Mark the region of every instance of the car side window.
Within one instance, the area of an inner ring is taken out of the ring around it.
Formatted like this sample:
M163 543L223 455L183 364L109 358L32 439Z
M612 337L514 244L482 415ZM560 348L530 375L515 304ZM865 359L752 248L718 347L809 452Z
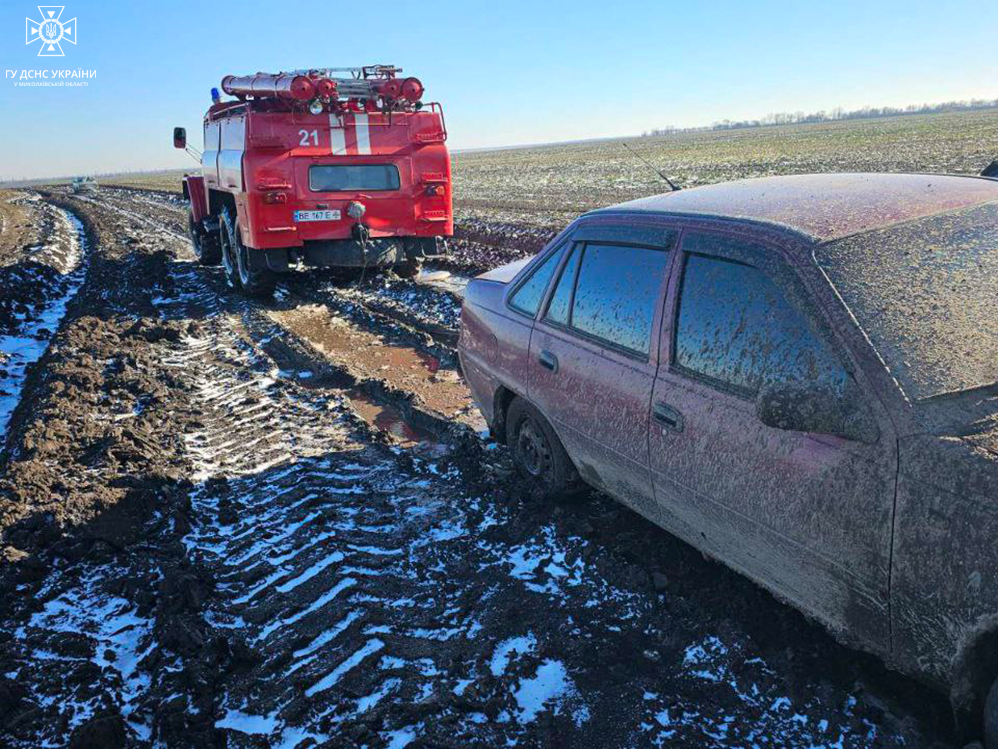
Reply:
M776 284L757 268L734 260L688 253L684 263L675 336L674 363L683 369L752 394L770 384L819 382L839 391L844 387L847 375L837 358L812 330L803 316L789 304Z
M550 319L618 348L644 356L648 356L653 322L670 255L669 250L589 242L576 248L560 280L548 312ZM573 276L575 284L572 292Z
M535 316L550 280L564 252L564 246L553 253L538 266L510 297L509 304L517 310L532 317Z
M568 325L570 307L574 290L579 258L583 246L579 244L572 248L572 253L565 265L548 306L544 319L561 325Z

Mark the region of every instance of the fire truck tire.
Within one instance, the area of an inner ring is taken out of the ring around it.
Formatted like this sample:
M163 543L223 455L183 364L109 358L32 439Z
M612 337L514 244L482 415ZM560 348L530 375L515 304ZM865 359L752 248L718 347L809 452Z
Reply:
M253 269L249 267L248 249L238 239L237 234L236 256L237 268L240 284L247 295L264 298L272 297L276 284L276 280L271 272L265 270Z
M235 240L235 233L234 222L227 207L222 212L220 217L219 238L221 253L221 260L227 283L231 289L240 289L240 282L236 262L234 246Z
M401 263L394 266L394 271L400 278L407 279L415 278L420 272L422 265L422 261L417 258L409 258Z
M193 212L189 212L188 232L192 243L195 254L200 264L206 266L216 266L222 261L222 255L218 236L199 227L193 216Z
M226 208L222 215L222 222L225 227L235 277L235 285L230 279L230 284L237 288L241 288L246 295L261 298L266 298L272 296L275 286L276 279L272 273L265 269L255 269L251 267L248 248L242 243L239 229L229 212ZM230 271L227 266L226 273L228 279Z

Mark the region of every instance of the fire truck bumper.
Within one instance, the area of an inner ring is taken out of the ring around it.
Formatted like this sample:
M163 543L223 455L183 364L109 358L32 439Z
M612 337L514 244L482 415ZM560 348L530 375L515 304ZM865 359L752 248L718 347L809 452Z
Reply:
M402 263L409 259L433 258L445 255L447 251L445 242L439 237L402 237L398 238L373 238L363 243L353 239L308 241L300 248L260 249L250 251L250 260L254 269L265 269L274 272L287 272L300 262L313 267L384 267Z
M304 247L300 252L300 257L307 265L318 266L363 267L396 265L410 259L439 256L442 252L438 248L444 245L434 237L407 237L403 238L375 238L363 243L353 239L306 242Z

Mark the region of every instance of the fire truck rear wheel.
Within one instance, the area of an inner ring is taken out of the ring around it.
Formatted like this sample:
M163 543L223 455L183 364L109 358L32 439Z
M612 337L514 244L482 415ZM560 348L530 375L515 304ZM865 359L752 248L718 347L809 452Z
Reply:
M248 248L241 241L240 230L229 211L225 208L222 215L222 221L227 239L228 252L223 254L223 263L226 267L226 275L230 285L236 288L241 288L246 295L263 298L272 296L275 285L275 279L272 273L264 269L255 269L251 267Z
M407 279L415 278L419 273L422 267L422 260L414 258L409 258L401 263L394 266L394 271L400 278Z
M219 238L221 253L221 260L227 282L230 288L240 289L240 282L236 262L234 247L235 241L235 233L234 222L227 208L222 211L220 219Z
M201 265L210 266L217 266L223 259L218 236L201 228L195 220L192 211L189 215L188 231L196 257Z
M249 259L249 250L240 241L237 232L236 253L236 261L240 284L246 294L256 297L269 297L273 295L275 284L275 279L272 273L266 270L251 269Z

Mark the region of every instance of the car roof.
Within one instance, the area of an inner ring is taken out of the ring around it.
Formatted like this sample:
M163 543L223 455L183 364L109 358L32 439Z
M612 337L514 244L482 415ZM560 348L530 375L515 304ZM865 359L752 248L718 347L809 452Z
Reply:
M926 216L953 211L998 200L998 180L970 176L872 173L841 173L766 177L728 182L682 190L630 201L596 211L589 215L619 211L721 217L773 224L801 233L817 241L825 241Z

